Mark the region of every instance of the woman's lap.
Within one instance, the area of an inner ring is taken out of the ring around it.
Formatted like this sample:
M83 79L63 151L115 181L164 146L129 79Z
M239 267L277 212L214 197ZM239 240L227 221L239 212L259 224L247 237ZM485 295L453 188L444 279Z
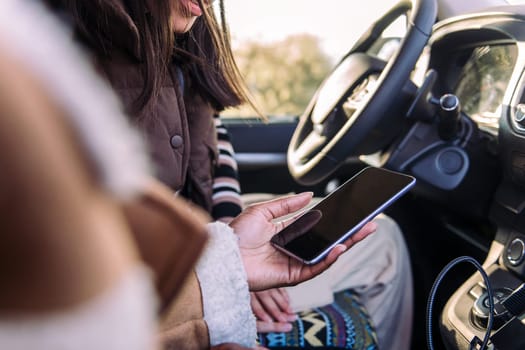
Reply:
M377 349L377 340L374 328L367 313L356 294L350 291L338 292L334 297L334 302L328 305L303 311L298 314L298 319L294 322L292 331L287 333L273 333L259 334L259 343L264 346L273 349L300 348L308 348L313 347L327 349Z
M336 294L343 291L355 296L364 308L364 313L353 313L355 319L359 314L363 318L356 322L362 324L371 324L377 331L377 338L381 348L386 348L381 344L389 344L388 348L399 350L409 349L412 328L413 296L412 276L408 251L401 231L395 221L384 215L380 215L373 220L378 224L377 231L363 241L355 245L342 255L335 264L322 274L313 279L292 287L287 288L292 308L300 314L305 310L314 310L319 307L327 307L334 302ZM278 339L284 337L281 332L265 335L265 339ZM272 196L257 199L267 200ZM329 348L329 344L324 344L324 348ZM297 336L297 331L290 339ZM295 347L288 343L287 347ZM294 324L294 331L298 325Z
M378 225L377 231L363 241L357 244L339 258L337 262L321 275L313 279L293 287L287 288L292 308L297 312L331 304L334 300L337 292L350 291L358 297L366 312L362 315L370 319L377 331L379 345L386 344L391 344L393 349L400 350L409 349L410 343L412 320L412 277L408 252L405 245L403 236L397 224L390 218L384 215L380 215L374 220Z

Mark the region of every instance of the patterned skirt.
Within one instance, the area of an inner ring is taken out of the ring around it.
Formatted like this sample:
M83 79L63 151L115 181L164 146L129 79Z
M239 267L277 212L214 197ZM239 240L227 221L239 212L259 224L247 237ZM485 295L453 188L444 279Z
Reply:
M358 296L350 291L344 291L335 294L333 303L325 306L303 311L298 314L298 319L294 322L292 331L285 333L259 333L258 338L259 344L271 349L310 348L367 350L377 350L377 336L366 311L360 302Z

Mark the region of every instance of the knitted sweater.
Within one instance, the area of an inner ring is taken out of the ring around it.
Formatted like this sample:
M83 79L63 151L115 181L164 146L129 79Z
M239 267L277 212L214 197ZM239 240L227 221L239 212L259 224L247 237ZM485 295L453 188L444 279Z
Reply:
M228 220L238 215L242 209L242 201L240 195L241 192L238 175L238 169L236 161L234 157L234 151L231 142L230 134L221 121L219 115L215 115L214 118L218 142L218 159L217 164L214 170L213 184L212 209L212 215L214 219Z

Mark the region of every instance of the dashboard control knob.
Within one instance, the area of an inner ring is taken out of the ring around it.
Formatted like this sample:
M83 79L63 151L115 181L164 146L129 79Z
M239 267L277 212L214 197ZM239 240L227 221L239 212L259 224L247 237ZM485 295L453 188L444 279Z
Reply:
M520 238L514 238L508 246L506 251L506 255L507 259L511 265L515 266L520 264L524 259L525 255L525 242Z
M507 298L513 291L509 288L496 288L493 293L494 301L494 322L493 326L496 330L512 317L505 307L502 305L501 301ZM474 303L471 311L472 323L481 329L486 329L488 323L489 309L489 300L488 293L485 291Z

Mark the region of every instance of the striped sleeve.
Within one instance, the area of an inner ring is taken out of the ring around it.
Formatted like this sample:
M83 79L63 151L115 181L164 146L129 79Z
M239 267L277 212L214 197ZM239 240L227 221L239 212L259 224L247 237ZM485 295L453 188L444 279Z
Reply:
M219 152L217 164L214 170L212 206L212 215L214 219L219 220L228 221L239 214L242 210L242 205L240 185L238 175L238 170L236 161L234 157L234 152L228 131L221 122L220 117L216 114L214 118L218 139L218 150Z

